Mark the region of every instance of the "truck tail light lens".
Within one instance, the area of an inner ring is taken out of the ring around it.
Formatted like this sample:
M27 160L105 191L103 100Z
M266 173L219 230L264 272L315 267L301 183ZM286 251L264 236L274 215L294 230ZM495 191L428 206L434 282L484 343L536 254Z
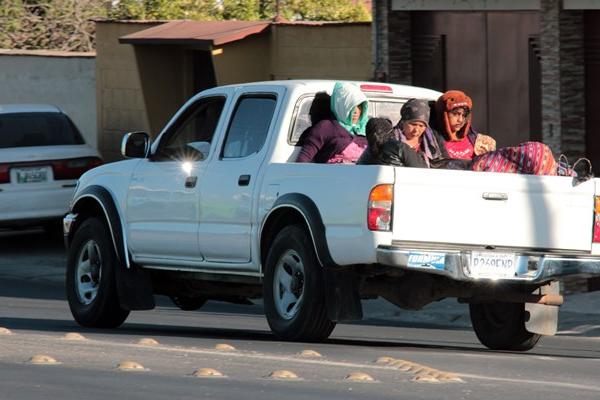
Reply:
M385 184L376 186L372 189L369 196L367 217L368 229L372 231L391 231L392 223L393 186L389 184Z
M594 217L593 238L593 243L600 243L600 196L595 196Z

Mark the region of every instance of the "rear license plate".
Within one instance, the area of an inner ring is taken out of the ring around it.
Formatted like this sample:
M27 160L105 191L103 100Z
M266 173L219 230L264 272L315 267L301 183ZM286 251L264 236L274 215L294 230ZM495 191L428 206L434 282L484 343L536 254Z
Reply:
M29 183L46 182L48 179L50 167L36 167L34 168L20 168L15 170L16 182L19 183Z
M514 277L516 272L516 258L515 254L511 253L479 252L472 252L470 266L471 276L477 278L485 278L494 279Z

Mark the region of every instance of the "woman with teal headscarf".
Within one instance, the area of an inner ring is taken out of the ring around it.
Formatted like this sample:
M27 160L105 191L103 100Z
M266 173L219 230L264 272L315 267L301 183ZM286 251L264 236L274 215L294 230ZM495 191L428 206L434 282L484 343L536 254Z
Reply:
M334 86L331 98L330 108L336 119L330 118L322 120L303 133L298 143L302 147L296 162L337 163L355 163L366 147L365 128L367 120L368 100L362 91L355 84L338 82Z

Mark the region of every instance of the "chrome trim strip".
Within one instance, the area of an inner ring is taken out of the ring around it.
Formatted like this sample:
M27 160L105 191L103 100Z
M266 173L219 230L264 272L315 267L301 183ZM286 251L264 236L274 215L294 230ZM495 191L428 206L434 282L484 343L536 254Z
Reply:
M560 255L571 257L583 256L585 257L590 255L590 249L584 250L553 249L520 247L498 246L491 247L484 245L477 245L462 243L428 243L419 241L397 240L392 240L392 244L389 247L405 249L419 249L433 251L487 251L510 252L528 255L544 256L549 254Z
M225 275L233 275L255 277L260 278L264 277L262 273L258 273L237 271L228 270L226 271L217 269L203 268L186 267L178 266L156 265L145 265L141 266L145 269L165 270L174 271L192 272Z

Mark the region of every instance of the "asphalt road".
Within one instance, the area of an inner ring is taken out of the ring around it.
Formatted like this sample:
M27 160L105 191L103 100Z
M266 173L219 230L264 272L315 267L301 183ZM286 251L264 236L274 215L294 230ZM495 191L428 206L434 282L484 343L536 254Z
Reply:
M184 312L173 307L167 299L160 297L156 310L132 313L122 328L111 330L83 329L73 322L66 304L62 282L64 254L59 241L49 241L39 231L19 234L0 234L0 399L101 399L122 397L134 399L316 399L390 398L399 399L599 399L600 338L596 337L599 324L591 304L581 313L565 312L572 322L566 325L558 336L545 338L538 347L527 353L495 352L482 348L466 323L464 309L446 301L422 313L427 317L420 321L412 314L405 316L380 302L369 302L366 320L361 323L338 325L329 340L323 343L289 343L277 341L270 333L260 305L244 306L210 302L200 311ZM203 368L211 368L225 375L220 377L198 377L193 374ZM33 356L50 356L56 363L33 364ZM296 374L296 378L272 378L271 374L283 370ZM596 303L594 294L581 295L575 303ZM122 370L127 361L138 363L140 369ZM347 376L370 376L374 381L354 381ZM321 355L302 355L303 350L313 350ZM143 339L154 339L152 343L139 342ZM233 348L219 349L225 343ZM451 319L440 317L450 312ZM72 338L73 332L84 336Z

